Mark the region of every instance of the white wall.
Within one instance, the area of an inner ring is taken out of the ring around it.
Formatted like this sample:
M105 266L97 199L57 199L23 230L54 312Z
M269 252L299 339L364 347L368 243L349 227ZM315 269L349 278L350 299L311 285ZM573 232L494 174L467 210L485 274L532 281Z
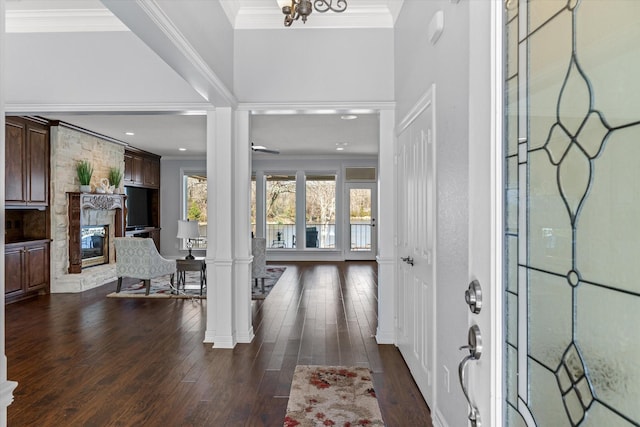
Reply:
M160 252L165 257L173 258L184 257L186 253L179 246L179 241L176 237L177 233L177 222L180 218L183 205L182 202L182 171L189 172L197 171L206 173L206 159L199 159L189 160L161 159L161 170L160 183L161 187L160 210L161 243ZM205 250L201 251L193 250L194 256L205 256Z
M468 240L467 235L468 223L468 132L469 6L467 2L453 3L448 0L433 1L405 1L395 29L395 87L398 124L403 119L432 83L436 86L437 213L436 320L438 327L436 339L436 383L437 407L431 406L435 425L466 426L466 402L457 383L457 365L464 355L458 348L467 342L467 308L464 302L464 291L467 286ZM445 27L439 41L433 46L428 39L428 25L434 13L439 9L443 10ZM443 378L443 366L450 372L450 393L445 388Z
M234 92L239 102L263 102L267 103L286 102L320 102L393 101L393 29L352 30L338 29L327 30L296 28L284 30L237 30L235 34L235 71Z
M5 99L9 110L14 106L37 105L39 111L47 111L42 106L78 105L78 108L97 106L107 110L110 105L202 103L203 99L177 74L172 70L148 47L131 32L88 32L79 37L77 33L15 33L6 35L6 60L3 64L6 71L6 81L11 82L6 88Z

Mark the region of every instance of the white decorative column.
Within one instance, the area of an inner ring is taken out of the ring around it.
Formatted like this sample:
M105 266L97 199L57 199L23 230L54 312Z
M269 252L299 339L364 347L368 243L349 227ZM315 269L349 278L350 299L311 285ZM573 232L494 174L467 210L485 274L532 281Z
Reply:
M5 266L4 262L5 258L4 248L5 224L5 186L0 184L0 280L2 280L2 288L0 292L0 305L2 308L2 312L0 316L0 426L7 426L7 407L13 402L13 391L19 383L7 380L7 359L5 353L5 285L4 281L5 273ZM5 104L4 96L5 81L4 68L0 66L0 124L3 130L0 134L0 176L5 176ZM0 0L0 64L5 64L5 52L4 48L5 38L5 0Z
M376 333L376 339L379 344L395 344L395 318L396 314L395 289L395 244L396 238L395 231L396 227L395 202L396 175L394 141L395 112L391 110L381 110L380 115L380 130L378 174L378 213L376 222L378 229L378 254L376 258L378 265L378 327Z
M215 348L233 348L236 344L234 287L233 282L233 249L235 245L233 231L234 200L233 171L233 117L231 108L226 107L207 113L207 165L208 187L208 218L207 233L208 239L206 260L208 276L207 297L207 323L204 342L213 343Z
M253 257L251 251L251 202L250 198L251 192L251 154L249 136L250 125L249 120L249 111L237 111L235 115L234 158L232 163L234 168L232 177L234 201L234 212L233 216L234 224L234 270L235 312L236 336L237 342L248 343L252 341L254 337L251 314L251 264Z

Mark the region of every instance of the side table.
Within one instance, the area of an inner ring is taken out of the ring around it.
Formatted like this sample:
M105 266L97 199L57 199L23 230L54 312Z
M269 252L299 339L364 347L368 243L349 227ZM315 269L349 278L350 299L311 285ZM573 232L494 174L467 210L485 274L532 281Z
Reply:
M202 295L203 289L206 284L206 265L204 257L197 257L194 259L176 259L177 275L177 289L179 292L181 285L183 290L185 289L186 275L186 271L200 271L200 295Z

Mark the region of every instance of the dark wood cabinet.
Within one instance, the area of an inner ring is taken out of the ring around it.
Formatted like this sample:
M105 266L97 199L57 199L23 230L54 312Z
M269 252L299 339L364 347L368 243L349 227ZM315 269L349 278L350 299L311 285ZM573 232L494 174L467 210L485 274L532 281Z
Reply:
M125 153L124 156L124 167L123 180L125 184L126 185L130 185L134 182L133 175L133 158L131 154Z
M155 228L151 230L149 234L151 238L152 238L157 249L160 251L160 230L159 228Z
M24 293L23 284L24 283L23 276L24 264L23 260L24 246L22 245L9 244L5 246L5 296L20 296Z
M11 302L38 294L49 293L49 240L40 240L35 241L7 244L5 246L5 298L6 302Z
M126 236L148 237L152 238L159 251L160 248L160 157L144 151L127 149L125 152L125 160L124 183L125 187L135 187L144 188L149 209L149 221L148 226L143 229L134 229L127 224ZM130 203L128 200L127 204L129 208ZM132 202L132 206L136 205Z
M157 189L160 185L160 158L149 153L126 151L124 159L125 160L124 185L129 186L134 186Z
M10 206L23 206L46 207L49 202L49 129L46 124L19 117L7 117L5 128L5 203Z
M159 188L160 172L160 165L159 160L155 159L145 158L143 161L143 182L146 187L155 188Z

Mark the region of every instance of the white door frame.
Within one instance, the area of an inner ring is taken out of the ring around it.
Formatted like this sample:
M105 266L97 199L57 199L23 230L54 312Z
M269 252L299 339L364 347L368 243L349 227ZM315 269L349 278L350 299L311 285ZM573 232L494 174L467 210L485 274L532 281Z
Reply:
M469 281L478 280L482 286L483 308L479 314L474 314L468 309L468 326L476 325L480 328L483 338L483 353L480 360L470 362L467 367L469 398L478 409L482 426L503 425L503 330L502 326L503 310L502 296L503 246L503 128L503 58L502 35L503 25L502 2L469 2L470 11L469 108Z

